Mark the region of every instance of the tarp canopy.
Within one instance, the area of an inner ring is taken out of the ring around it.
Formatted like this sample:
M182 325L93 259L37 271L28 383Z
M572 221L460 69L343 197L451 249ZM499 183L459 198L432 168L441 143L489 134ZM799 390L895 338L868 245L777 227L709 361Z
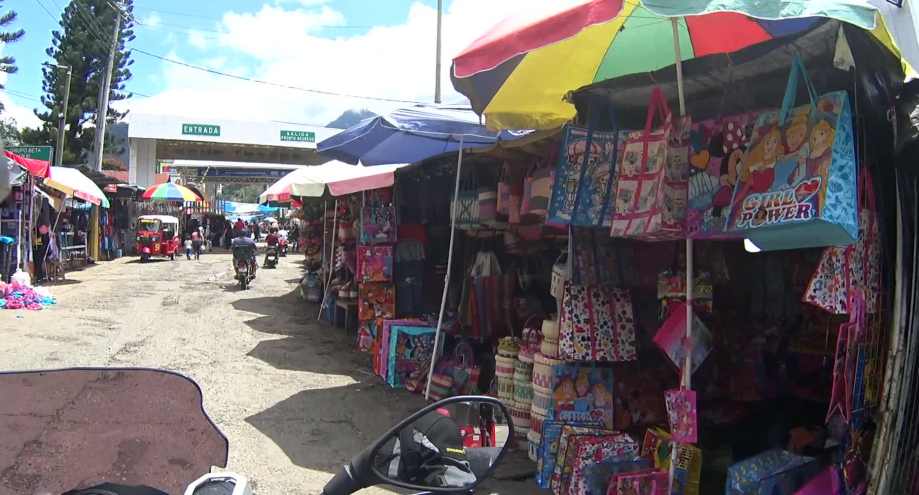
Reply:
M317 151L330 158L354 165L360 163L366 166L412 163L442 154L459 150L461 136L464 149L495 144L499 141L514 139L531 131L510 131L490 132L481 124L479 116L468 106L452 105L418 105L396 110L387 115L368 118L346 130L317 144Z
M32 175L38 177L47 178L49 175L50 162L41 160L22 157L7 150L4 150L5 155L24 168Z
M406 165L404 164L395 164L372 167L356 166L338 161L331 161L321 165L304 167L291 172L270 187L259 196L259 203L289 203L296 197L321 197L328 188L330 196L338 196L368 190L392 186L394 182L394 171Z
M51 166L49 176L44 179L44 185L51 188L62 192L69 196L72 196L105 208L109 208L109 201L99 187L77 169L70 168Z

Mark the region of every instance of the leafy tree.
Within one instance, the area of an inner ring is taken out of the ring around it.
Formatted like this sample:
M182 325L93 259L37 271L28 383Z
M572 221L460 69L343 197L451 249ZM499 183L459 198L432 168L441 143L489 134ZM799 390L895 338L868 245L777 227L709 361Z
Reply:
M265 185L251 184L224 184L222 187L222 199L228 201L247 203L258 203L258 197L265 189Z
M19 129L18 130L17 122L12 118L0 118L0 137L6 145L18 145L22 142Z
M22 28L15 31L8 31L17 18L17 13L11 10L3 12L2 0L0 0L0 45L6 45L18 41L26 34ZM18 69L15 58L11 56L0 56L0 71L9 74L16 73ZM4 108L2 103L0 103L0 114ZM0 89L4 89L4 85L0 84Z
M55 64L73 67L69 101L66 117L67 126L63 157L64 164L84 163L88 154L92 149L95 131L94 123L96 119L97 98L106 70L108 53L116 15L121 15L110 0L71 0L61 15L61 30L52 31L52 46L45 51ZM44 67L42 103L46 110L34 112L45 123L38 129L23 129L23 139L31 144L53 145L57 136L58 117L64 98L66 71L55 67ZM133 62L125 48L134 38L132 17L123 18L116 45L109 101L106 117L108 123L112 123L127 115L111 107L112 103L130 98L131 94L124 89L132 76L129 67ZM133 10L133 0L121 0L121 8L129 15Z

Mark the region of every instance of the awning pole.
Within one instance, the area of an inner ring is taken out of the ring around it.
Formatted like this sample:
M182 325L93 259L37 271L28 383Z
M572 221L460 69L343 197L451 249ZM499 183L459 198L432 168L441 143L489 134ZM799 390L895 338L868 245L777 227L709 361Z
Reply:
M428 400L430 391L434 366L438 357L437 352L440 347L441 332L441 328L444 316L449 287L453 256L456 227L455 227L458 209L454 203L458 197L462 165L464 139L463 135L460 135L459 148L456 176L453 200L451 203L451 219L450 240L446 270L445 281L435 335L434 347L431 354L431 363L429 367L426 389L425 390L425 400Z
M326 242L327 220L327 202L325 199L323 202L322 233L322 249L320 263L321 261L320 268L326 261ZM301 244L305 244L305 240L302 231L301 234Z
M334 254L335 244L336 228L338 204L338 200L336 199L334 204L332 236L330 254L328 279L324 291L323 299L320 308L319 314L317 318L317 322L321 320L321 316L327 299L332 278L334 271ZM333 311L333 325L335 324ZM323 232L323 236L325 239L325 232Z
M687 344L692 335L693 317L693 289L694 281L693 277L694 271L693 240L687 237L685 247L686 269L686 326L685 335ZM671 20L674 44L676 73L680 116L685 116L685 104L682 71L682 60L679 39L679 23L678 18L672 16ZM691 368L692 352L686 352L685 359L682 368L682 387L687 390L691 390ZM670 470L670 480L671 490L677 462L679 445L673 442Z

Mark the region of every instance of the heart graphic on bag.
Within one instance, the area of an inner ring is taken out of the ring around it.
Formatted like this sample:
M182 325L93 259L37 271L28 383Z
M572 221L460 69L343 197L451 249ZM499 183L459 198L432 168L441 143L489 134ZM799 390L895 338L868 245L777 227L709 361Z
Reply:
M710 158L710 154L708 150L703 150L698 153L691 155L690 161L693 167L697 169L704 170L708 167L709 162Z
M815 177L798 185L795 189L795 196L798 202L801 203L805 201L817 192L819 189L821 181L819 177Z

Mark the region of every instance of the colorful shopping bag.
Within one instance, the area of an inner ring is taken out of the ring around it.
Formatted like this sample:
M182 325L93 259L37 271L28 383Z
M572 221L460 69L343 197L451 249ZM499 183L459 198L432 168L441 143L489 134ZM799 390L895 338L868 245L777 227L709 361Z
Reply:
M700 122L693 122L689 139L690 145L688 192L688 214L686 224L687 236L694 239L735 239L741 237L737 233L725 232L725 225L729 215L734 186L740 173L741 162L754 121L761 112L747 112L723 118L715 118Z
M377 343L381 335L383 320L381 319L373 319L371 320L359 321L357 338L358 348L358 352L370 352Z
M616 188L612 219L611 235L615 237L630 237L648 239L678 238L683 235L686 212L690 117L684 116L674 121L662 91L656 86L652 92L644 131L625 131L624 150L616 168ZM662 120L660 128L652 128L655 114Z
M617 123L611 107L607 104L613 128L611 132L600 132L596 130L600 112L594 112L588 128L568 125L564 128L563 146L559 155L548 218L550 222L568 225L591 226L610 226L609 208L613 183L613 168L623 147Z
M457 196L451 204L451 214L455 216L455 224L457 228L464 230L468 230L481 228L479 209L479 197L478 186L474 174L467 172L462 180L461 188Z
M572 460L572 469L567 489L562 492L571 495L581 495L604 494L614 471L636 470L648 465L647 461L640 460L635 462L640 449L639 445L627 434L614 435L584 438L579 439L574 446L575 451Z
M607 491L607 495L668 495L669 474L663 472L647 471L639 473L630 473L618 475L611 479L609 487Z
M820 462L818 458L801 456L777 448L762 453L731 466L728 470L728 476L725 488L725 495L758 495L762 494L779 495L792 495L808 481L820 472Z
M673 440L680 443L696 443L698 439L697 396L695 391L683 388L676 390L671 390L665 391L665 401L668 414L670 429Z
M859 213L858 238L856 243L848 246L837 246L825 248L817 267L806 290L803 300L834 314L845 314L849 312L850 295L855 287L859 287L865 298L868 313L877 313L879 303L881 249L873 184L869 173L863 168L859 175Z
M702 454L700 449L692 445L680 444L677 450L677 457L673 472L673 482L669 495L698 495L700 491L700 485L702 466ZM657 471L669 473L671 464L671 448L672 442L669 433L658 428L650 428L646 431L640 455L652 462Z
M369 206L361 209L361 235L360 239L362 243L392 243L397 241L397 228L395 207L391 205L386 206Z
M554 471L559 449L561 437L565 428L598 428L600 424L594 423L582 424L562 421L544 420L542 427L542 434L538 448L537 455L536 482L538 486L545 489L549 488Z
M387 319L391 319L395 317L395 289L393 283L359 283L359 320L370 320L383 318Z
M687 316L685 303L681 303L674 308L669 317L655 335L654 341L670 359L678 369L682 369L685 362L687 347L691 353L691 371L695 372L711 351L713 346L713 339L711 334L699 318L693 313L692 338L690 343L686 341L686 328Z
M393 246L382 246L360 245L357 248L357 266L358 274L357 278L362 282L393 282Z
M613 421L613 397L611 387L613 380L613 370L608 368L598 368L592 365L555 365L553 369L552 401L547 415L548 419L582 423L597 421L605 428L612 429Z
M757 118L748 148L742 160L743 167L733 193L728 231L741 234L762 250L775 250L825 246L840 246L852 244L857 238L858 220L855 152L851 113L846 90L818 96L806 72L802 59L795 55L782 106L779 111L762 114ZM799 76L804 82L810 99L809 104L793 108Z
M619 443L631 440L627 435L623 435L618 432L608 430L587 428L574 428L566 426L563 430L553 476L550 483L550 489L557 495L567 494L569 485L578 455L578 445L583 441L593 438Z
M559 358L563 360L578 361L628 361L637 359L635 337L635 327L630 292L626 290L606 285L575 285L568 281L565 286L560 323L559 350Z
M544 165L535 160L524 182L524 192L522 200L521 215L535 215L544 219L547 215L552 196L553 187L555 180L555 168L545 164Z
M439 348L435 351L434 346L436 331L433 327L422 327L395 325L391 327L390 339L388 348L389 362L387 380L391 387L397 388L405 385L405 379L410 376L430 365L433 357L441 355L443 348L443 340L441 340Z

